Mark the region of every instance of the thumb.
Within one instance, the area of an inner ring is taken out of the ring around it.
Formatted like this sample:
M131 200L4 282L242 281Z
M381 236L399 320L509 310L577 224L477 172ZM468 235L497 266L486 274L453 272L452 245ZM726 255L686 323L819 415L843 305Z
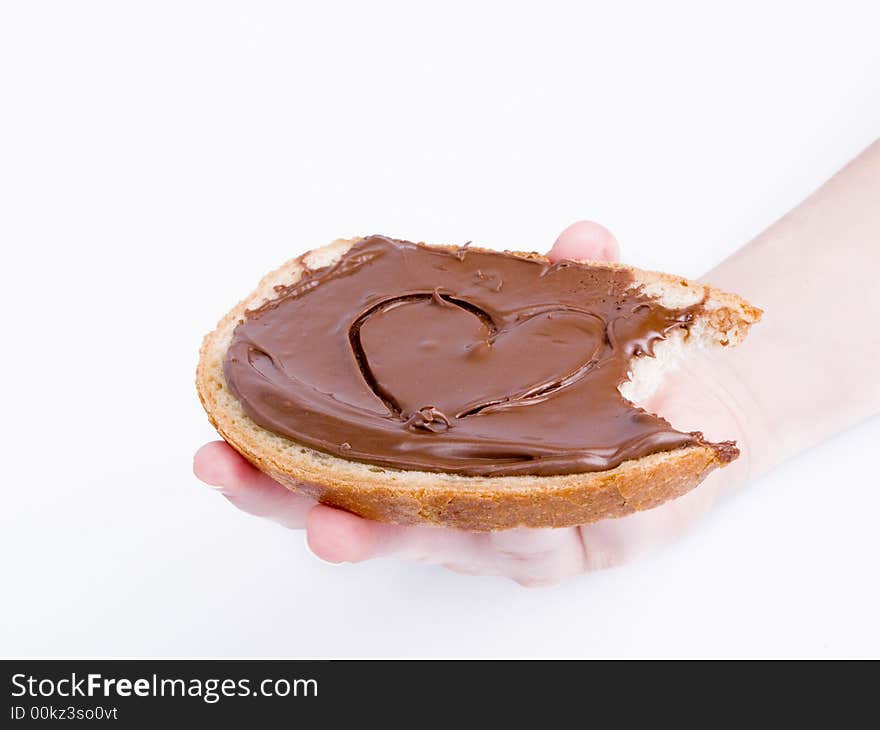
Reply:
M547 256L554 262L565 259L599 261L619 261L619 246L613 234L600 224L590 221L578 221L569 226L560 234Z

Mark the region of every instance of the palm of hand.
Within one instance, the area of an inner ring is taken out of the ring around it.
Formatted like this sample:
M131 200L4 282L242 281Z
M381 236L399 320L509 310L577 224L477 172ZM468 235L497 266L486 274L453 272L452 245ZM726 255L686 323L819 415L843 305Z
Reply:
M724 473L714 472L698 489L661 507L615 520L566 529L519 529L493 533L474 533L430 527L407 527L374 522L319 504L304 495L292 493L252 466L222 440L205 445L196 453L194 471L201 480L220 489L228 500L245 512L273 520L291 529L306 529L309 546L318 557L331 562L357 562L382 555L442 565L457 572L485 575L502 575L528 586L553 584L572 575L626 563L639 554L672 541L701 517L714 501L723 482ZM732 400L718 385L714 363L707 359L669 376L647 405L650 411L662 413L679 429L705 428L710 439L741 437ZM560 236L549 255L551 259L617 260L618 246L611 234L597 224L582 222L569 227Z

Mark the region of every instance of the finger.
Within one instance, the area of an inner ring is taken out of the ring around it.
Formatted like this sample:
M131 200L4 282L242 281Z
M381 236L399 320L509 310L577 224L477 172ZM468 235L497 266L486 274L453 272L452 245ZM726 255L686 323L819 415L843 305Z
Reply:
M565 229L559 236L547 256L554 262L565 259L600 261L619 261L619 246L614 236L604 227L597 223L590 221L578 221Z
M485 568L487 561L487 535L443 528L401 526L367 520L347 512L318 504L309 513L307 521L307 538L310 549L320 558L329 562L358 562L379 557L392 557L435 564L455 563L472 569Z
M498 573L506 576L525 586L532 587L553 585L569 577L582 573L586 568L586 559L583 542L577 528L563 529L519 529L490 533L489 540L496 563Z
M307 536L310 549L320 558L329 562L359 562L379 557L392 557L412 561L443 565L456 572L483 575L502 575L526 586L551 585L585 570L585 556L579 533L575 529L552 530L513 530L495 533L472 533L459 530L429 527L409 527L373 522L340 510L318 504L309 514L307 522Z
M205 445L198 450L194 458L194 473L201 481L216 488L236 507L252 515L268 518L290 528L304 528L306 515L315 503L311 498L290 491L253 466L224 441L215 441Z

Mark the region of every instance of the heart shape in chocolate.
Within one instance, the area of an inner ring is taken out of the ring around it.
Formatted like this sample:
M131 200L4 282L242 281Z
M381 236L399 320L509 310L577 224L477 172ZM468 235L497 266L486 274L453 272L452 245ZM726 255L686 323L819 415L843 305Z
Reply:
M353 329L352 341L368 384L394 413L405 420L419 413L448 427L449 421L502 408L529 406L544 401L549 395L579 380L597 363L606 346L606 326L603 319L590 313L557 309L536 312L498 329L489 315L470 303L439 292L404 296L383 303L363 316ZM412 333L401 348L400 332ZM424 427L421 418L415 424Z

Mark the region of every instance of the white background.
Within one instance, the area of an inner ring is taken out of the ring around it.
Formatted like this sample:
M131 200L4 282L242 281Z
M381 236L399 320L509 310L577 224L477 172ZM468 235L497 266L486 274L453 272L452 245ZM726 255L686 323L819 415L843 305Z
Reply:
M193 380L200 338L271 266L333 238L375 232L433 242L474 242L518 249L545 249L566 224L581 217L602 221L619 236L627 262L697 277L795 204L880 133L880 19L876 3L650 3L357 3L3 3L0 15L0 243L2 247L3 369L0 655L118 656L880 656L876 453L880 424L876 418L786 465L717 508L696 533L668 551L625 568L575 579L555 589L526 590L498 578L473 579L425 566L382 561L338 568L321 563L305 551L303 536L239 513L190 475L193 450L215 436L197 401Z

